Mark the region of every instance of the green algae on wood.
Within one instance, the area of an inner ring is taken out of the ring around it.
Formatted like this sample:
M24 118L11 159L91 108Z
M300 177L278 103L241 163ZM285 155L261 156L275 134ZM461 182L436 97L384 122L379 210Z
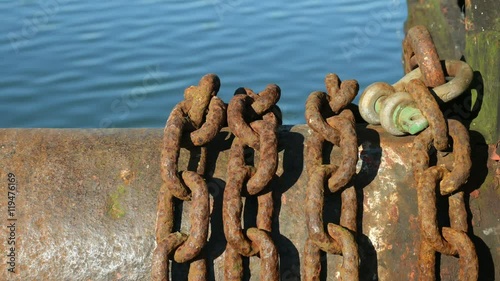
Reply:
M467 24L465 58L475 72L476 83L479 83L476 88L472 90L473 106L480 108L478 115L472 121L469 129L477 131L483 135L487 144L493 144L497 143L499 139L500 111L500 18L498 18L498 12L493 1L486 1L477 4L473 2L467 11ZM483 6L488 4L490 2L491 7Z

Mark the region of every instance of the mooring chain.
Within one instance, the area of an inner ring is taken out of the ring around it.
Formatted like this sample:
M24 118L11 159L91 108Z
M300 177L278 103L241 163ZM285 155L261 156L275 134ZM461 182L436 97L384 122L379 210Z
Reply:
M421 25L417 25L408 30L407 34L403 41L403 56L405 73L408 73L417 67L420 68L422 75L422 79L428 87L436 87L445 84L445 77L437 51L430 34L426 27Z
M467 234L468 228L466 207L464 200L464 192L459 189L467 180L469 176L471 165L470 144L467 129L457 120L448 120L447 125L449 132L437 130L432 123L429 128L415 138L412 151L413 168L417 185L417 194L421 240L419 252L419 280L425 281L430 280L436 280L436 252L447 255L454 256L458 255L460 267L458 280L478 280L478 261L474 245ZM429 167L429 150L432 145L439 151L447 150L448 146L448 134L451 138L453 147L454 162L451 172L443 165ZM407 86L409 91L415 98L420 97L417 103L423 110L427 105L433 97L421 80L412 80ZM450 227L439 227L437 217L437 192L442 196L447 197L449 206ZM440 120L439 124L446 124L444 118L439 110L440 116L433 117ZM438 142L438 137L441 138L445 136L444 142Z
M467 129L458 121L445 119L439 105L455 98L467 89L472 79L472 69L466 63L459 61L440 61L430 35L424 27L418 26L409 30L403 44L406 75L393 85L381 82L374 83L365 89L359 103L360 113L365 120L372 124L380 124L390 133L396 135L417 134L412 147L412 164L415 176L421 241L418 251L419 281L436 280L436 253L459 257L459 280L478 280L478 260L474 245L468 235L467 211L462 186L468 179L471 166L470 143ZM328 74L325 79L327 93L317 91L310 94L306 102L305 118L311 130L304 144L305 162L308 178L305 203L308 235L305 243L303 259L303 280L319 280L321 274L322 252L343 256L339 277L343 280L359 280L359 259L357 239L357 198L353 183L358 157L358 144L353 113L347 107L358 93L358 83L354 80L341 81L336 74ZM187 88L184 95L185 99L174 108L167 122L164 133L161 169L163 184L159 192L156 237L157 245L153 254L152 273L153 280L169 280L169 258L178 263L190 263L188 280L206 280L207 266L202 251L207 242L209 222L209 196L204 177L207 154L206 146L220 130L226 119L226 106L216 95L221 85L217 75L209 74L200 79L199 85ZM222 216L223 228L227 243L224 255L224 280L243 280L243 257L259 256L261 260L260 280L279 280L278 251L271 237L274 205L271 183L277 171L277 131L281 117L276 104L280 97L280 88L273 84L257 95L248 88L239 88L227 108L227 123L234 137L229 155L226 184L223 197ZM184 201L192 201L189 216L189 234L174 231L174 198ZM323 218L325 197L332 193L340 193L341 201L340 223L325 223ZM178 171L178 161L181 144L200 151L196 171ZM243 197L256 197L258 201L256 227L242 227ZM447 152L452 147L454 162L451 169L443 165L430 166L430 153L432 145L438 151ZM438 195L448 199L450 226L443 226L438 221ZM341 151L337 160L323 148L335 145ZM253 161L244 155L253 149ZM448 82L444 77L453 77Z
M206 145L216 136L225 122L226 115L225 104L216 95L220 86L220 79L215 74L207 74L200 81L198 86L191 86L186 89L184 95L185 99L175 106L169 117L165 127L161 160L161 173L163 184L159 192L156 228L156 247L153 254L152 269L152 280L169 280L169 257L178 263L190 262L188 280L206 280L206 261L200 254L207 241L209 222L209 197L208 188L203 176L205 171L206 157ZM178 232L173 232L174 220L174 198L186 201L192 201L189 217L191 229L188 235ZM200 147L200 157L196 171L178 171L178 160L182 143L194 147Z
M415 26L410 29L403 42L403 55L406 75L398 81L392 85L384 82L376 82L366 87L359 101L359 110L364 120L371 124L381 124L384 129L391 134L396 135L417 134L429 126L429 122L416 105L415 101L406 89L406 85L413 79L421 79L427 87L432 87L431 91L440 103L446 103L461 95L469 86L473 77L473 71L467 63L456 60L440 61L430 34L424 26ZM447 83L444 78L445 76L452 77Z
M227 242L224 258L224 280L243 280L243 265L242 256L250 257L258 255L261 259L260 280L279 280L278 259L278 253L271 236L271 229L273 213L273 204L272 191L269 184L276 172L278 160L277 151L277 128L279 124L275 105L280 97L280 88L276 85L270 85L258 95L247 89L239 88L228 106L228 125L231 131L235 136L231 148L228 163L228 176L223 197L223 212L224 232ZM241 224L241 217L243 205L241 196L245 194L252 196L257 195L258 205L256 227L248 228L244 234ZM255 150L256 167L249 165L245 162L244 150L247 146Z
M356 192L351 180L356 170L356 165L358 158L358 150L354 116L350 110L345 108L354 98L358 91L358 83L354 80L340 81L336 74L327 74L325 81L328 94L319 91L311 93L306 102L305 116L307 123L312 130L311 134L305 141L305 157L307 173L309 177L306 193L306 215L308 234L304 252L304 281L319 280L321 269L321 251L344 256L340 274L342 280L359 280L359 259L357 243L354 235L357 228L356 216L357 210ZM342 208L340 218L340 225L329 223L325 232L323 220L323 213L325 186L326 179L329 190L333 193L341 191ZM325 141L340 147L342 159L338 165L323 163L323 145Z
M467 234L468 230L467 214L464 198L464 192L459 189L468 179L471 166L470 143L467 129L458 121L454 120L446 121L436 99L446 102L456 97L467 89L472 79L472 69L466 63L454 61L445 61L444 66L444 71L429 33L425 27L417 26L410 29L403 43L405 70L407 78L405 82L400 84L409 94L416 105L428 122L429 126L415 138L412 151L412 163L417 189L417 196L421 239L419 251L419 281L436 280L436 252L447 255L454 256L458 255L460 267L458 280L478 280L478 261L474 245ZM452 141L454 160L451 172L443 165L429 167L429 150L432 145L439 151L446 151L450 145L450 137ZM437 217L437 195L438 191L440 196L448 197L450 227L439 227ZM445 83L444 74L455 76L451 81Z

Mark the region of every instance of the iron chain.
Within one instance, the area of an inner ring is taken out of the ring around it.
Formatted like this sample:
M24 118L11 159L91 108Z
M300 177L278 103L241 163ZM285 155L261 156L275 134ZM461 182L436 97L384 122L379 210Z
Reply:
M436 87L445 83L445 79L437 51L430 34L426 27L421 25L417 25L408 30L407 34L403 41L403 54L405 73L408 73L412 70L417 67L421 68L423 82L424 81L427 87Z
M478 261L474 246L467 234L468 229L466 208L464 201L464 192L459 189L461 185L465 183L469 175L471 165L470 154L470 147L467 130L461 123L455 120L449 120L448 124L453 142L455 161L451 172L443 166L435 166L429 167L429 158L427 150L433 142L433 137L429 128L415 139L413 147L414 161L413 165L417 184L417 193L419 216L419 221L421 232L421 245L419 251L419 264L420 280L436 280L435 262L435 251L446 255L459 256L460 270L458 280L478 280ZM437 220L437 197L436 190L437 186L441 196L447 196L449 204L450 227L439 227Z
M179 103L172 111L165 127L162 153L161 172L163 183L158 196L158 206L156 236L157 245L153 254L152 280L169 280L168 257L173 254L173 260L179 263L190 262L188 280L206 280L206 263L204 258L200 256L207 241L209 221L209 199L208 188L203 176L205 171L206 157L207 150L204 146L211 141L220 130L225 121L225 104L216 95L220 86L219 78L213 74L207 74L200 81L198 86L192 86L186 89L184 96L185 100ZM181 139L189 132L189 140L183 142L200 148L200 158L196 172L192 171L178 172L178 161L181 145ZM174 216L173 198L193 202L189 217L191 228L188 236L179 232L173 232Z
M464 199L464 193L460 188L468 179L471 166L470 143L467 130L458 120L450 120L446 121L436 100L429 90L427 86L439 87L440 84L431 83L427 80L422 81L418 79L412 79L404 86L411 96L429 123L429 127L417 136L414 141L412 151L412 164L414 172L417 190L417 200L421 240L418 253L419 271L419 280L424 281L436 280L436 252L447 255L459 257L460 270L458 276L458 280L478 280L478 261L474 245L467 234L468 230L467 215ZM429 166L430 158L429 151L432 145L439 151L446 151L450 145L454 149L454 162L451 172L444 166ZM448 199L450 226L438 226L437 192ZM405 56L406 65L413 64L423 65L428 58L416 56L416 62L411 62L409 57ZM409 33L403 44L404 47L408 45L409 40L416 44L415 35ZM431 41L425 43L422 48L435 49ZM426 69L429 73L439 71ZM434 60L440 61L436 54ZM418 28L418 32L422 33L422 28ZM448 142L451 136L452 143Z
M227 183L224 191L223 210L224 232L227 242L226 250L224 256L224 274L225 280L243 280L243 265L242 256L251 257L259 254L261 261L260 280L279 280L278 257L277 249L271 237L271 229L273 214L273 202L272 191L269 185L276 172L278 159L277 152L277 128L279 124L275 104L280 98L280 88L275 85L270 85L258 95L249 89L239 88L228 106L228 125L235 137L232 144L229 157ZM258 200L257 221L257 227L251 227L244 232L241 228L241 216L243 205L242 194L256 195ZM247 146L255 150L257 167L245 164L244 150Z
M358 83L354 80L340 81L337 75L330 74L326 76L325 82L328 93L320 92L312 92L306 102L305 118L313 133L306 139L305 148L305 155L306 167L309 178L306 193L306 216L308 231L308 236L304 251L304 280L319 280L321 269L320 251L343 255L343 262L341 270L341 279L346 280L359 280L359 260L358 249L355 237L357 227L356 218L357 206L356 191L350 182L355 173L358 156L358 150L354 116L352 112L345 108L354 98L358 90ZM340 219L340 226L329 222L325 233L323 219L324 192L326 179L328 182L328 188L332 193L341 192L342 208ZM323 145L325 141L340 147L342 151L342 158L339 165L323 164Z
M281 118L277 104L281 94L280 88L273 84L258 94L247 88L239 88L227 107L216 95L220 86L219 78L212 73L201 78L198 86L187 87L184 94L184 100L175 106L165 126L161 160L161 174L163 182L159 192L156 228L156 247L153 254L152 269L153 280L169 280L169 258L178 263L190 263L188 280L207 280L207 266L203 251L207 241L210 216L208 188L204 178L207 155L206 145L217 135L225 122L234 136L229 154L226 183L222 204L222 218L224 235L227 241L224 257L224 280L243 280L243 257L260 256L260 280L279 280L279 253L271 236L274 214L273 183L278 167L278 142L277 131ZM475 248L468 234L467 214L462 185L467 182L472 165L468 130L458 121L445 119L438 103L453 99L468 87L472 76L472 71L466 63L455 61L440 62L429 32L422 26L410 30L403 43L406 76L393 85L378 82L368 86L360 100L360 113L370 123L381 124L388 132L396 134L419 133L414 139L411 155L417 191L418 218L420 229L420 245L418 251L419 281L436 280L436 253L459 257L459 280L478 280L478 261ZM307 232L303 255L303 280L319 280L322 269L321 252L342 256L343 261L340 267L340 280L359 280L359 258L357 236L357 199L353 181L358 159L358 143L353 112L346 108L356 96L359 88L356 80L341 81L336 74L328 74L325 79L327 93L318 91L311 93L306 101L305 116L311 133L304 142L304 157L308 179L305 201ZM340 193L341 207L339 224L329 222L325 225L323 216L326 187L330 193ZM174 231L175 199L192 202L189 214L190 227L189 234ZM192 150L199 150L199 160L195 171L179 171L178 162L181 145ZM256 226L242 228L242 211L249 198L256 198L258 203ZM430 166L431 146L440 151L453 150L454 162L451 170L442 165ZM450 226L441 226L438 220L438 196L447 198ZM339 147L341 159L326 160L325 144ZM244 156L253 150L253 161ZM445 82L445 75L455 76L451 81ZM420 123L413 127L409 120Z
M432 39L426 28L422 26L415 26L410 29L403 42L403 55L406 75L398 81L392 85L384 82L376 82L366 87L359 101L360 114L369 124L381 124L384 129L391 134L396 135L417 134L429 126L429 122L436 122L436 119L428 119L429 113L440 111L437 105L431 102L425 102L433 108L424 106L418 109L416 105L416 98L409 93L408 85L411 80L419 79L428 87L432 87L431 91L441 104L448 102L465 92L472 80L473 73L471 67L465 62L453 60L440 61ZM444 141L441 137L436 140L436 145L441 146ZM447 83L444 76L453 77ZM444 132L437 126L433 125L435 130ZM427 113L421 112L426 109Z

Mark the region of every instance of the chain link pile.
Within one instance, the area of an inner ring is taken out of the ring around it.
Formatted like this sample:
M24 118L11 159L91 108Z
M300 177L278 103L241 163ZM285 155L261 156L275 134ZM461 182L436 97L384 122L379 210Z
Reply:
M159 192L156 234L157 245L153 253L152 272L153 280L169 280L169 259L179 263L190 263L188 280L207 280L207 266L203 252L207 241L210 216L208 188L204 178L207 154L206 146L217 134L226 122L234 137L229 154L226 183L223 196L222 211L223 230L227 243L224 255L224 280L242 280L244 276L244 257L258 256L260 260L260 280L279 280L279 254L271 235L274 209L273 182L278 166L278 143L277 130L281 122L281 113L276 105L282 93L277 85L271 84L258 94L247 88L239 88L227 107L216 95L220 86L219 78L212 73L201 78L198 86L186 88L183 101L174 108L165 126L161 162L161 173L163 184ZM397 135L420 133L414 139L411 156L417 191L418 214L421 240L418 251L419 281L436 280L437 271L436 253L459 257L460 269L457 280L478 280L478 260L474 246L468 235L467 211L461 186L467 182L472 164L468 131L459 121L445 119L439 104L451 100L466 90L472 78L472 71L466 63L455 61L440 61L430 35L424 26L411 28L403 42L403 54L406 76L393 85L381 82L374 83L364 91L359 104L361 114L369 123L382 125L388 132ZM304 156L308 180L306 188L305 209L308 234L303 253L303 280L320 280L322 259L322 252L342 256L339 280L359 280L359 261L357 230L358 201L353 181L358 159L358 144L354 114L347 107L356 96L359 88L356 80L341 81L336 74L328 74L325 79L327 93L318 91L311 93L306 101L305 116L311 133L304 142ZM189 217L189 234L174 231L174 199L191 202ZM339 224L323 221L325 197L340 193L341 207ZM190 149L193 158L199 150L198 164L195 171L178 171L178 161L181 145ZM242 212L245 204L254 197L258 203L255 227L242 228ZM451 169L441 165L430 165L432 147L441 152L453 152L454 163ZM446 198L450 210L438 210L438 196ZM438 222L438 213L448 212L450 226ZM341 159L334 159L325 147L337 146ZM447 75L454 78L446 82Z

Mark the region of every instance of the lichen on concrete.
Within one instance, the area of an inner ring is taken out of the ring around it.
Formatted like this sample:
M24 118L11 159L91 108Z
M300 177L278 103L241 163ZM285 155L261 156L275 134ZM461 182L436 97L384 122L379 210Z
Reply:
M111 218L115 219L119 219L125 216L126 212L125 208L122 206L121 202L123 197L126 193L127 191L125 186L121 185L119 185L116 190L115 190L109 195L108 202L108 209L107 213Z

